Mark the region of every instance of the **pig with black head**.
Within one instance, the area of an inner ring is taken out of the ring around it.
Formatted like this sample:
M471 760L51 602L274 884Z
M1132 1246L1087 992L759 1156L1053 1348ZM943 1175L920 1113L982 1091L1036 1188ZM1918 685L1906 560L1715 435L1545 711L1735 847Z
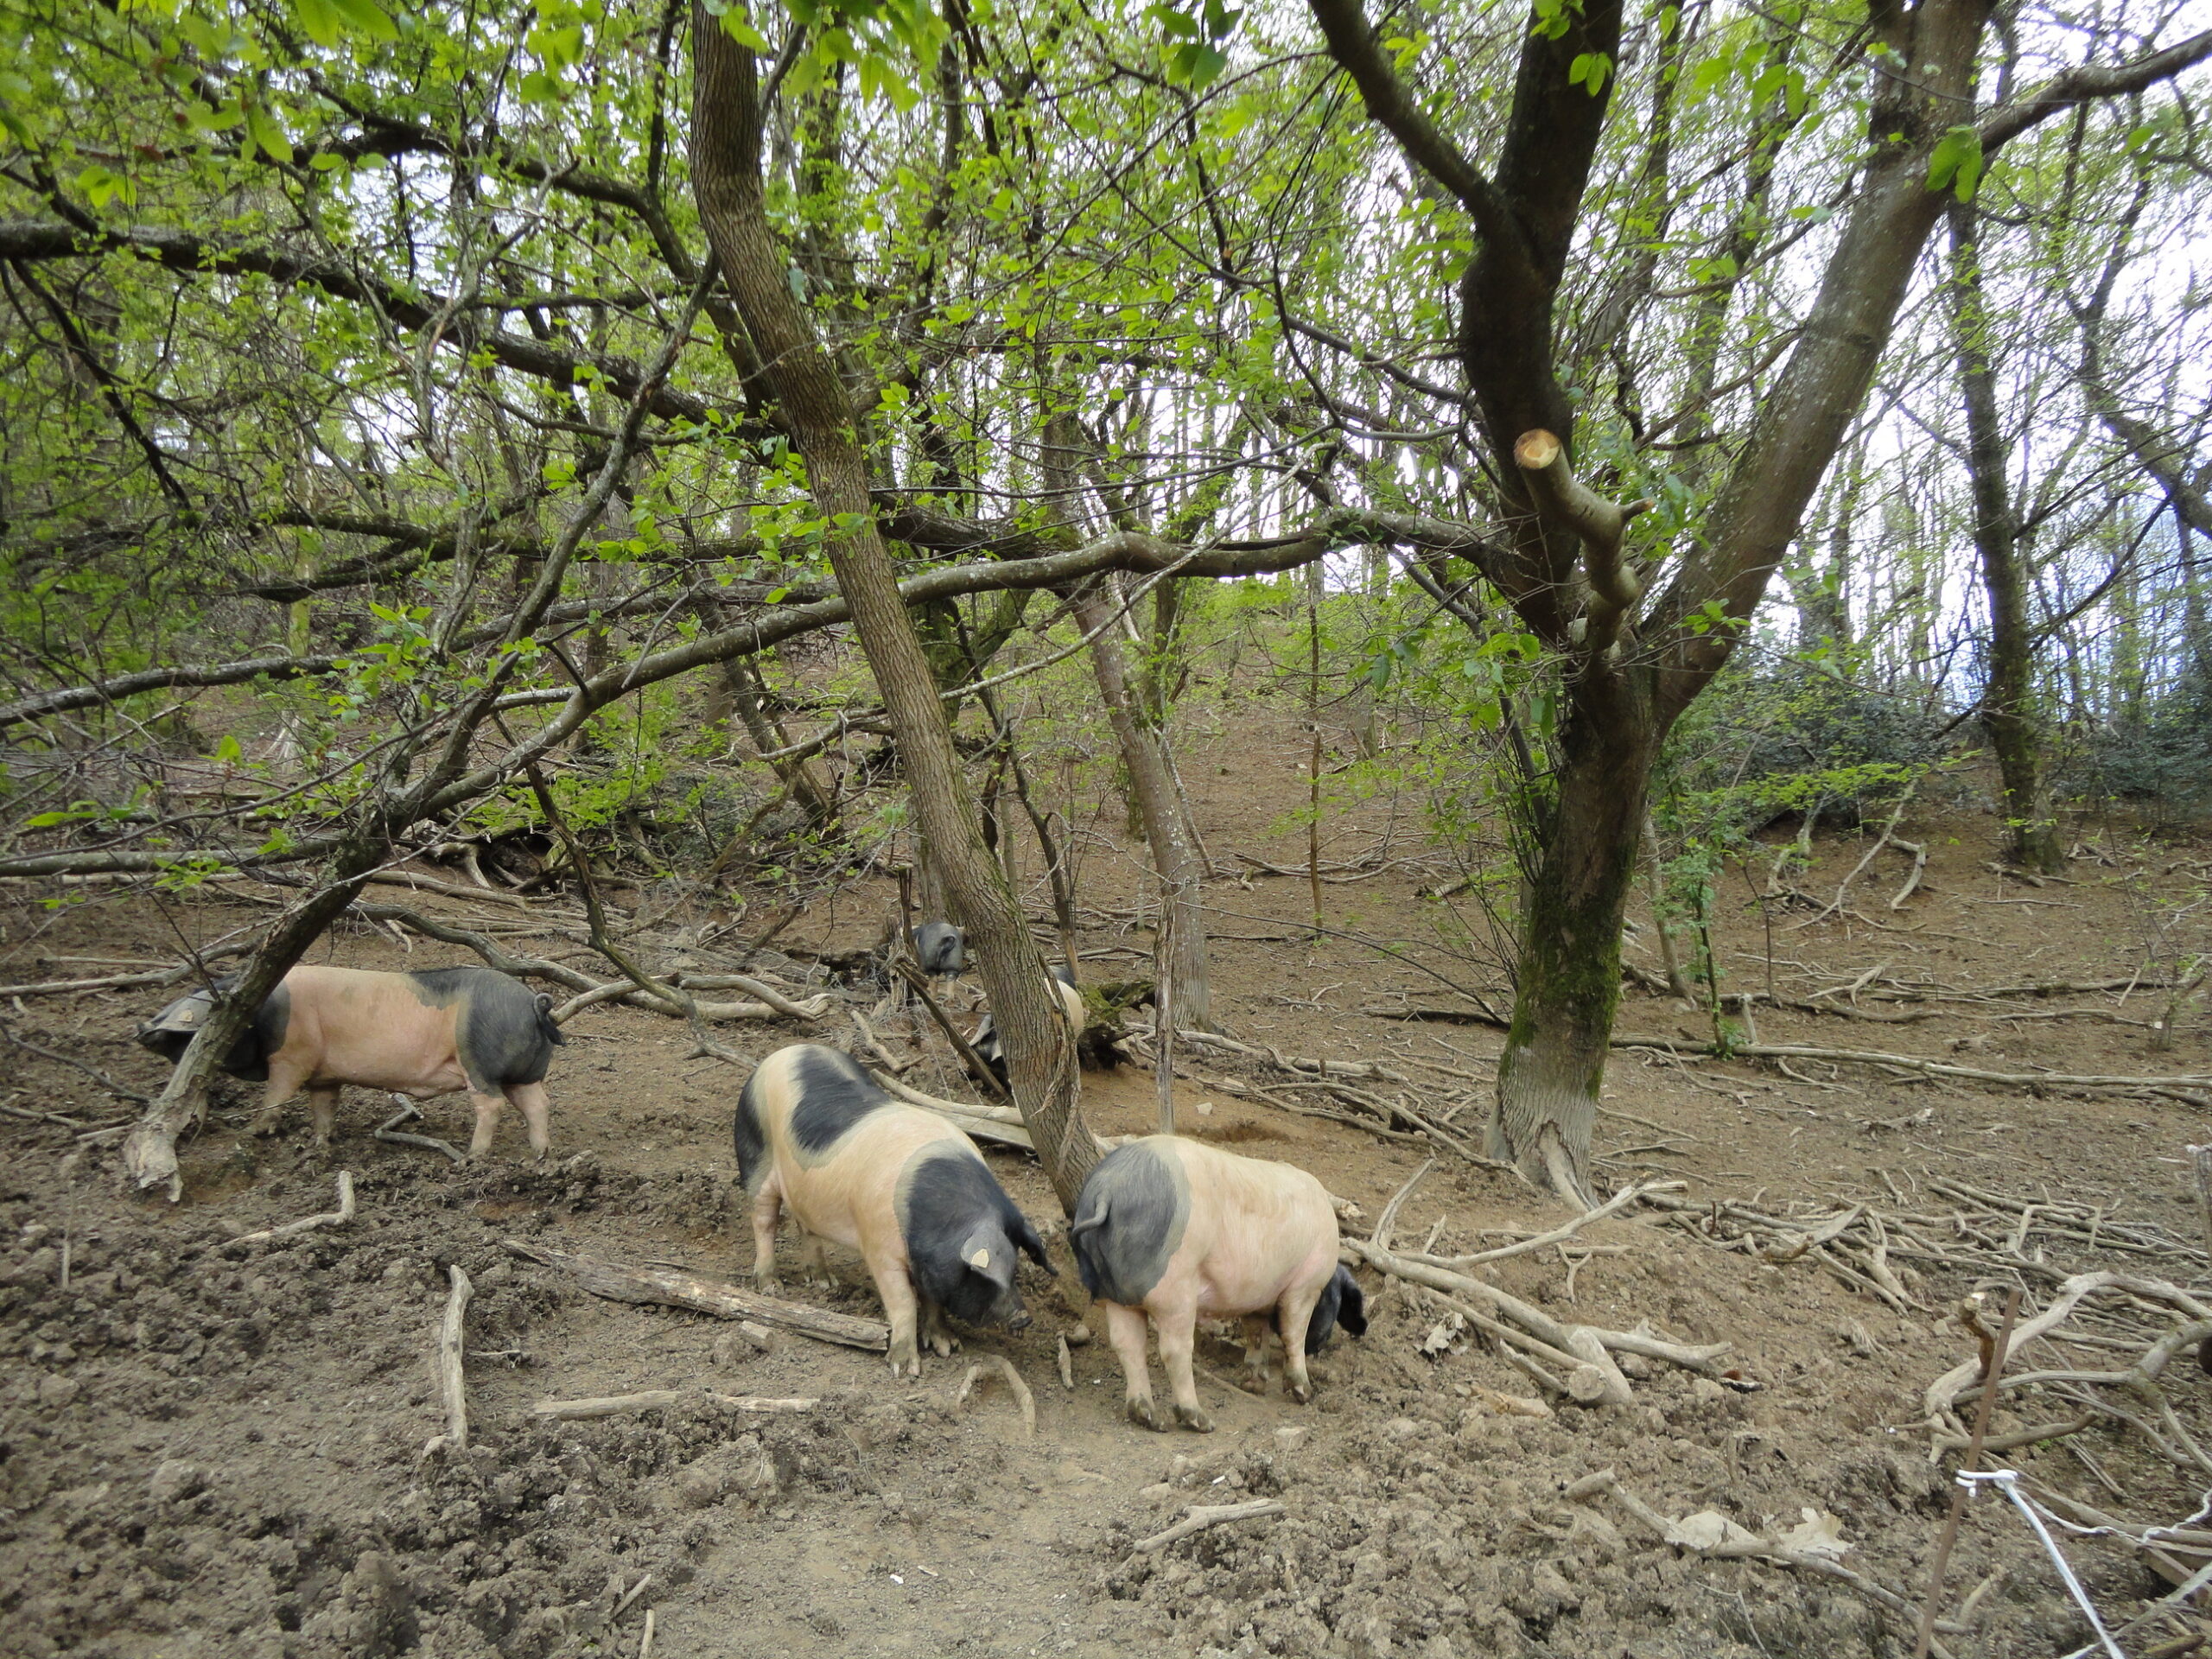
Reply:
M219 1065L232 1076L266 1084L256 1133L274 1133L282 1107L304 1087L308 1093L315 1143L328 1145L340 1090L349 1084L422 1099L466 1090L476 1114L469 1157L488 1154L502 1106L512 1103L523 1113L532 1150L542 1158L550 1149L550 1099L543 1084L554 1047L567 1041L550 1017L551 999L490 968L466 966L402 974L299 964L288 972ZM215 995L229 994L234 977L177 999L134 1033L140 1045L175 1063L210 1015Z
M944 920L922 922L914 931L912 941L916 959L925 973L933 976L957 976L965 970L965 931Z
M943 1116L893 1099L847 1055L825 1046L794 1044L762 1060L741 1093L734 1138L741 1179L753 1207L756 1283L771 1293L777 1287L774 1254L777 1222L787 1208L804 1230L809 1273L823 1276L823 1240L858 1249L874 1283L891 1328L889 1362L894 1375L918 1376L920 1347L947 1357L957 1345L944 1317L1020 1330L1030 1322L1014 1281L1018 1251L1052 1273L1040 1237L1001 1187L972 1141Z
M1319 1351L1337 1324L1356 1337L1366 1332L1363 1294L1348 1269L1339 1264L1336 1211L1320 1181L1287 1164L1246 1158L1183 1137L1156 1135L1125 1143L1100 1160L1085 1181L1069 1232L1083 1284L1104 1306L1111 1343L1125 1372L1127 1414L1144 1427L1165 1428L1154 1408L1146 1357L1147 1317L1155 1330L1179 1422L1199 1433L1213 1427L1198 1399L1192 1368L1196 1325L1199 1318L1242 1317L1251 1388L1262 1388L1266 1378L1265 1340L1271 1329L1284 1346L1289 1392L1301 1403L1312 1395L1307 1357Z

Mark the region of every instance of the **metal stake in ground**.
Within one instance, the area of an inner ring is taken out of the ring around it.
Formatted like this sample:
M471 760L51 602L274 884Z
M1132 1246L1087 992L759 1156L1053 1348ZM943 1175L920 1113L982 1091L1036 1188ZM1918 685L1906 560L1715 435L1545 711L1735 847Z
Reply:
M2008 1289L1998 1337L1986 1354L1982 1389L1965 1459L1967 1468L1978 1465L2021 1297L2018 1287ZM1928 1659L1948 1562L1960 1528L1967 1494L1965 1487L1955 1484L1946 1523L1940 1535L1930 1572L1930 1581L1916 1639L1913 1659Z

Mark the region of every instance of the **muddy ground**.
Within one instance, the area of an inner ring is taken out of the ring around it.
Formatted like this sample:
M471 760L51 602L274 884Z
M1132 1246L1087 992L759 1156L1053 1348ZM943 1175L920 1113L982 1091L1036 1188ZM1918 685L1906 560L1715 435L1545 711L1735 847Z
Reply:
M893 1382L879 1357L782 1336L764 1354L704 1315L606 1301L502 1249L506 1237L737 1278L751 1263L733 1192L729 1115L743 1069L698 1056L681 1024L608 1006L577 1016L554 1071L556 1160L531 1166L512 1121L486 1168L372 1140L384 1098L349 1090L330 1157L308 1147L303 1107L273 1141L247 1135L248 1096L231 1093L187 1152L182 1203L119 1193L111 1139L79 1140L160 1081L128 1033L160 994L98 991L14 1003L0 1193L0 1650L28 1656L541 1656L640 1651L650 1612L655 1656L1240 1655L1878 1656L1912 1650L1897 1610L1808 1569L1701 1556L1659 1542L1618 1504L1562 1496L1602 1469L1666 1518L1710 1510L1767 1535L1829 1515L1853 1571L1918 1606L1956 1460L1932 1461L1921 1390L1974 1349L1948 1311L1987 1272L1898 1256L1901 1307L1802 1256L1773 1263L1673 1212L1643 1210L1491 1270L1493 1283L1566 1320L1731 1344L1726 1380L1637 1364L1630 1407L1499 1409L1543 1391L1413 1288L1367 1274L1372 1328L1319 1360L1311 1407L1227 1386L1240 1351L1218 1338L1201 1345L1212 1436L1142 1433L1122 1421L1119 1372L1102 1340L1074 1349L1072 1389L1057 1376L1057 1339L1087 1314L1056 1227L1057 1281L1025 1268L1029 1331L967 1333L968 1353ZM1910 861L1885 849L1836 916L1723 891L1716 942L1730 988L1821 1001L1874 1018L1757 1007L1760 1040L1906 1053L1994 1071L2169 1075L2212 1072L2212 1031L2188 1005L2162 1051L2160 978L2194 948L2182 907L2206 880L2202 844L2087 823L2067 880L2034 888L1993 872L1998 825L1968 798L1901 824L1930 855L1919 890L1891 910ZM2208 1136L2203 1097L1936 1081L1802 1058L1789 1066L1621 1051L1599 1132L1605 1183L1663 1175L1702 1207L1945 1209L1931 1179L2037 1204L2074 1199L2171 1248L2020 1231L2031 1313L2062 1272L2114 1266L2202 1287L2209 1275L2183 1148ZM1217 1012L1236 1036L1292 1054L1429 1063L1408 1095L1455 1133L1475 1129L1501 1038L1485 1027L1370 1014L1455 1002L1435 982L1350 939L1300 938L1308 889L1249 862L1296 863L1303 739L1289 722L1225 709L1189 767L1212 856L1248 874L1217 882ZM0 977L25 983L158 965L266 913L248 893L67 904L18 890L7 896ZM2003 1457L2041 1482L2134 1521L2183 1522L2212 1474L2173 1462L2212 1437L2212 1379L2183 1363L2136 1414L2175 1414L2159 1444L2116 1417ZM1970 1507L1948 1578L1953 1654L2063 1654L2089 1633L2018 1515L1993 1498ZM1434 1147L1185 1081L1178 1109L1197 1135L1315 1170L1367 1227ZM1565 1219L1511 1177L1446 1153L1403 1206L1398 1245L1465 1253ZM1085 975L1141 968L1149 940L1123 913L1139 891L1122 826L1102 816L1087 833ZM1427 938L1440 864L1413 861L1327 887L1330 925L1376 938ZM432 1359L451 1263L471 1274L468 1451L446 1450ZM756 965L804 984L807 950L873 944L891 899L881 883L797 925ZM2094 1603L2120 1623L2171 1586L2141 1554L2107 1540L2065 1541ZM419 893L424 912L512 922L511 949L586 960L572 911ZM1421 856L1406 819L1379 799L1332 814L1326 858ZM1085 1077L1085 1111L1102 1134L1151 1128L1151 1079L1128 1071ZM466 960L460 950L348 927L321 957L377 968ZM1154 1554L1132 1548L1197 1504L1274 1496L1281 1515L1209 1529ZM640 1415L547 1422L533 1402L675 1387L700 1397ZM1620 1027L1688 1052L1710 1023L1672 1001L1631 990ZM1035 1437L997 1383L955 1405L970 1354L1006 1355L1035 1391ZM338 1169L357 1184L353 1223L264 1245L232 1236L328 1208ZM1961 996L2033 981L2115 988L2005 1001L1877 1001L1884 985L1941 986ZM1802 890L1825 901L1872 844L1872 831L1820 838ZM804 1035L851 1039L843 1005L821 1026L723 1026L718 1034L751 1057ZM995 1150L993 1166L1033 1218L1058 1220L1049 1189L1025 1154ZM2155 1318L2034 1363L2124 1366ZM760 1416L707 1402L703 1394L818 1398L810 1413ZM2130 1634L2129 1653L2182 1652L2194 1621L2170 1618ZM1206 1054L1204 1077L1281 1085L1265 1063ZM1998 1431L2065 1414L2061 1402L2023 1396L1999 1406ZM662 961L715 969L714 944L664 929ZM430 1106L429 1133L465 1140L459 1098ZM971 1097L932 1053L910 1080ZM870 1290L814 1294L872 1315Z

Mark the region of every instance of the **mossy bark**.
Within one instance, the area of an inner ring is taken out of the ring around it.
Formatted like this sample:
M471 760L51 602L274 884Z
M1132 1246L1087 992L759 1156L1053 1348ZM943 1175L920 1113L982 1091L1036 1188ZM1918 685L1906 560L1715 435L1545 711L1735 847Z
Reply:
M1632 671L1595 675L1571 696L1553 796L1540 810L1528 842L1537 849L1524 889L1514 1012L1498 1073L1498 1092L1487 1134L1489 1155L1514 1163L1528 1179L1586 1205L1592 1201L1589 1175L1591 1140L1620 988L1622 924L1634 883L1650 775L1662 734L1645 674Z

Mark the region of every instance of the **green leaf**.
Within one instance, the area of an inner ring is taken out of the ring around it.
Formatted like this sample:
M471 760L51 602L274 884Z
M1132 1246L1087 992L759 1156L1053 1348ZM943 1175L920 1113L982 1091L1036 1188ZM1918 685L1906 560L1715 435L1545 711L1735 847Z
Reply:
M395 42L399 37L399 31L394 21L375 0L328 0L328 3L340 15L353 31L381 42Z
M1927 184L1930 191L1952 187L1959 202L1971 201L1985 164L1978 129L1967 124L1951 127L1938 142L1931 154Z
M256 146L278 163L289 164L294 157L293 148L280 125L265 108L258 104L249 104L245 106L245 118L250 149Z
M1605 53L1591 52L1578 54L1570 64L1569 80L1571 85L1586 85L1590 95L1594 98L1600 94L1612 67L1612 60Z
M301 28L317 46L328 49L336 47L344 33L344 22L333 0L292 0L292 11Z

